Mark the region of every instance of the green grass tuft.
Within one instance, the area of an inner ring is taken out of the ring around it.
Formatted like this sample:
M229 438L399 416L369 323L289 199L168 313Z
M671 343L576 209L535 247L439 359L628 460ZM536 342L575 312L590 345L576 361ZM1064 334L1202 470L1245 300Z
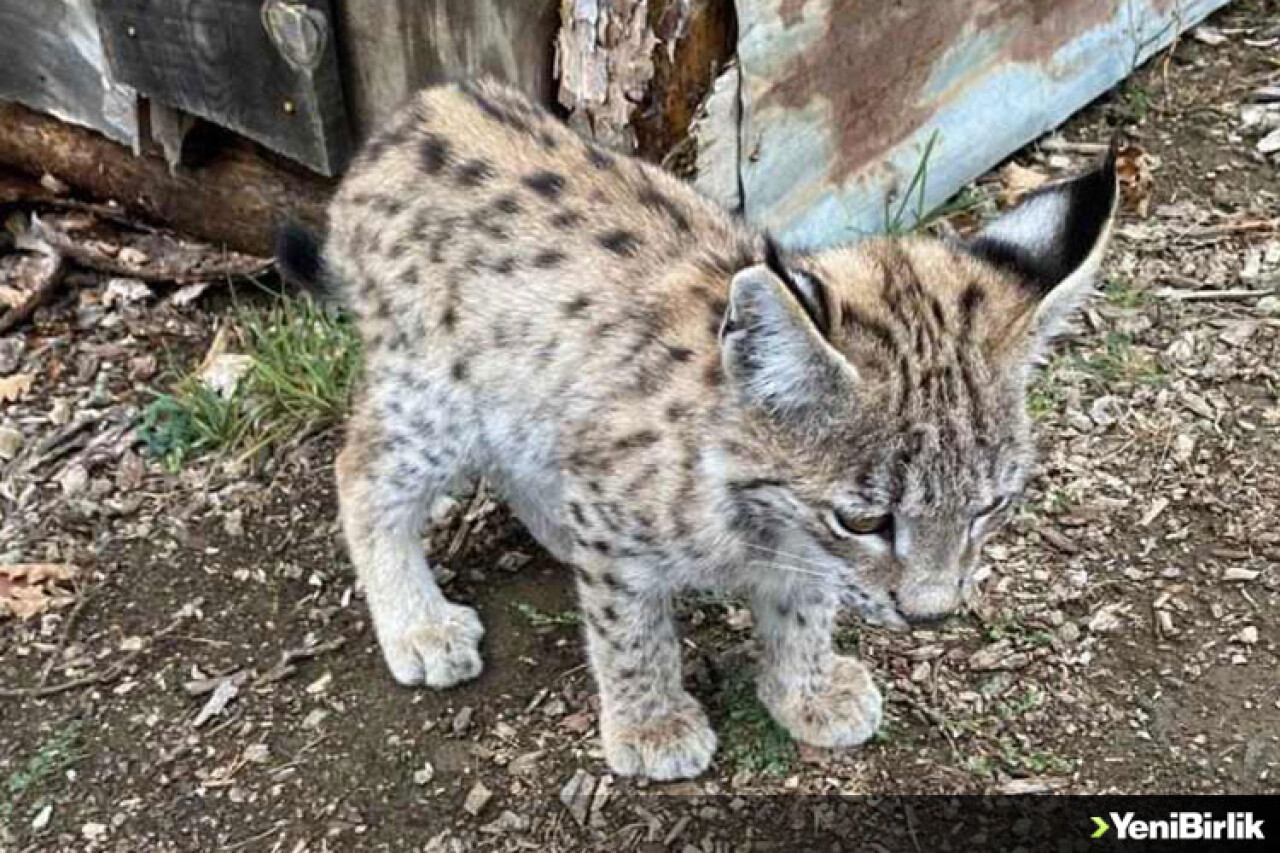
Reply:
M737 772L747 771L766 776L778 776L787 774L795 765L798 757L797 747L787 732L775 722L755 696L753 678L747 673L735 673L726 680L721 689L720 703L726 714L725 722L721 727L723 756Z
M172 472L195 459L214 454L234 453L249 457L298 435L309 433L336 422L346 409L359 362L359 341L348 318L309 299L277 296L266 306L237 308L232 322L243 352L251 358L251 366L230 397L222 397L193 374L176 379L170 391L160 392L144 411L138 433L149 453Z
M51 735L25 763L10 773L5 783L0 803L0 819L7 823L23 800L38 793L43 784L71 766L83 756L79 749L80 722L73 721Z

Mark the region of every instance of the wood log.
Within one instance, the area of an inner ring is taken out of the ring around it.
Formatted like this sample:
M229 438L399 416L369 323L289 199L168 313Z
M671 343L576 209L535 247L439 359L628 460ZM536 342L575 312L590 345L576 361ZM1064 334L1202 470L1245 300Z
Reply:
M118 201L131 214L235 250L260 255L270 254L275 227L289 216L318 229L325 223L325 206L335 184L247 140L227 134L219 134L206 161L173 175L162 158L148 155L136 157L128 149L97 134L15 104L0 102L0 164L36 176L49 173L98 199Z

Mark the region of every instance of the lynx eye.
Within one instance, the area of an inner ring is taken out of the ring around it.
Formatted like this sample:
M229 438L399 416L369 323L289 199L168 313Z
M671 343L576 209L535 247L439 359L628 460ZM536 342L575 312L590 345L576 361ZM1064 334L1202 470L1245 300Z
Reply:
M874 515L857 515L845 512L834 508L828 515L828 524L836 535L845 538L853 536L869 536L873 535L888 536L892 530L893 518L892 514Z

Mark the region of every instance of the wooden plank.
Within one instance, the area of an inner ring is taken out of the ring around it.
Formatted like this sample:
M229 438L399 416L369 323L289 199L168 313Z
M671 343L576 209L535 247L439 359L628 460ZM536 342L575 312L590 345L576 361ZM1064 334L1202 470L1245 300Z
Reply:
M1016 150L1061 123L1227 0L929 0L739 0L740 116L735 117L725 102L699 126L710 150L723 151L727 140L740 140L733 169L699 169L699 185L712 196L731 196L737 184L748 219L766 226L788 242L815 247L855 239L885 227L885 198L906 187L936 132L922 207L931 209Z
M289 216L323 229L325 222L325 208L335 183L243 139L233 139L204 162L173 176L163 158L149 155L135 156L127 149L97 134L16 104L0 102L0 165L38 176L49 172L98 199L117 201L134 215L240 251L261 255L270 255L275 227Z
M420 87L447 79L484 74L505 80L543 104L554 102L553 46L559 23L560 0L343 0L335 5L339 16L339 47L348 101L357 138L364 138Z
M328 0L157 0L97 0L99 19L112 75L149 97L238 132L328 175L338 174L350 156L351 145Z
M3 59L0 63L0 100L15 101L98 131L133 148L138 145L137 95L132 89L109 80L92 0L0 0L0 38L3 42Z

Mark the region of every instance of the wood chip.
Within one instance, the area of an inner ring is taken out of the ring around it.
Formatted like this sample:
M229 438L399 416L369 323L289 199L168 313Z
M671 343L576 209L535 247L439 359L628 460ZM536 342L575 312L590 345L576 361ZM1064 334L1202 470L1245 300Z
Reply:
M580 767L562 788L559 794L560 800L573 818L581 826L586 826L596 782L595 778Z
M483 782L477 781L468 793L462 808L473 817L478 816L493 797L492 791L485 786Z
M222 713L239 694L239 688L234 679L225 677L217 686L210 697L192 722L192 728L200 728L213 717Z

